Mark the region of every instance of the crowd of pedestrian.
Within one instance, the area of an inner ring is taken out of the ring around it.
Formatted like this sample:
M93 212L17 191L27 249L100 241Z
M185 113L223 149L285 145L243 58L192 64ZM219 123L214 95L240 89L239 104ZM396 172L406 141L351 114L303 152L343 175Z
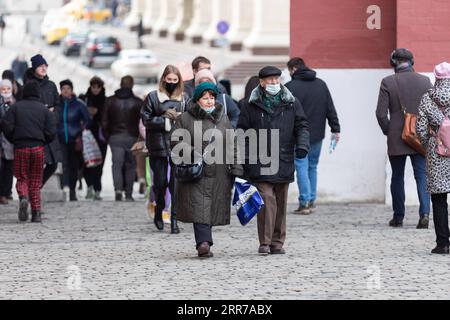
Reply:
M59 88L47 76L48 62L39 54L31 58L31 67L17 75L11 70L4 71L0 82L1 156L0 204L6 204L12 199L13 175L17 178L16 188L19 198L19 221L28 221L28 208L31 204L32 222L41 222L40 191L62 162L63 172L59 186L69 191L69 201L77 201L77 180L84 178L87 186L86 199L101 200L103 166L109 145L112 155L112 166L115 200L133 202L134 182L140 181L140 194L145 192L145 177L151 175L151 193L155 200L154 224L158 231L164 229L163 212L168 205L166 195L170 192L170 230L173 235L180 232L178 221L193 224L196 248L199 257L212 257L212 227L230 223L232 189L234 178L244 178L256 187L265 203L257 216L259 254L285 254L287 204L289 184L294 182L296 174L299 191L299 204L295 214L308 215L316 209L318 165L328 122L334 142L339 142L341 129L337 112L327 85L300 57L294 57L286 64L292 79L288 84L281 84L282 70L272 66L263 67L256 76L252 74L246 86L244 98L238 102L232 98L226 82L220 82L215 78L210 60L201 56L192 61L193 78L187 81L175 65L166 66L156 89L142 99L133 93L134 79L130 76L122 77L119 89L107 98L102 78L93 77L85 94L76 96L71 79L60 81ZM450 159L441 149L446 140L440 124L450 116L450 64L444 63L435 68L436 83L433 88L429 79L415 73L413 54L404 48L392 52L390 59L395 74L382 80L376 115L382 132L387 136L389 160L392 168L391 188L393 203L393 216L388 225L401 228L405 213L404 169L407 157L411 158L420 202L418 229L427 229L431 212L430 198L433 204L433 215L438 244L433 253L449 253L447 194L450 190ZM255 150L244 136L244 157L239 162L239 149L229 147L228 134L231 130L238 135L252 131L258 134L277 131L276 140L257 138ZM424 155L402 137L407 112L417 117L417 139L427 151ZM102 161L90 166L84 160L83 136L88 130L92 133ZM231 154L215 154L216 162L204 161L212 146L227 145L227 152L231 151L232 163L227 162ZM174 149L183 150L183 159L193 159L191 164L182 166L174 161ZM274 171L261 150L272 150L275 145L277 149L271 156L279 165ZM200 143L194 139L176 139L180 130L193 137L202 136ZM193 177L186 180L186 171Z

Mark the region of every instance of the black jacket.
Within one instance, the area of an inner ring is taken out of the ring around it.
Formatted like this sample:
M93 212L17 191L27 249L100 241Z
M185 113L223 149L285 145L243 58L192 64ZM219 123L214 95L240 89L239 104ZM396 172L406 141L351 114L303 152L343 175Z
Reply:
M246 178L251 181L256 182L283 183L289 183L294 181L295 164L294 163L296 152L300 150L309 151L309 141L308 122L300 102L296 99L286 87L282 86L281 99L280 105L276 106L273 115L266 111L263 102L264 89L259 86L253 91L248 102L245 102L241 110L237 128L245 130L254 129L258 132L257 155L250 152L251 148L246 138L245 162L244 169ZM271 136L271 131L275 129L279 129L279 138L278 145L279 155L278 159L279 166L278 170L269 175L263 175L261 169L270 167L270 163L266 165L261 163L261 156L259 153L262 147L270 152L272 146L277 146L277 141L272 141ZM268 138L265 140L260 140L259 134L262 128L268 130ZM252 164L252 158L257 159L256 164ZM265 142L265 147L261 144Z
M7 139L17 148L22 148L42 146L53 141L56 135L56 121L55 114L48 111L48 109L40 102L38 97L29 97L12 105L2 121L2 129Z
M324 81L316 77L316 72L305 67L305 68L300 69L292 76L292 81L285 85L300 102L304 110L309 122L310 142L312 144L322 141L325 136L326 119L327 119L332 133L340 133L340 126L337 114L329 89Z
M171 99L164 93L156 90L149 93L142 106L141 115L143 123L146 128L146 146L151 157L166 157L170 156L170 132L170 128L167 128L169 131L167 131L165 126L166 120L162 115L169 109L174 109L178 112L182 112L186 111L187 97L184 95L178 99ZM174 126L174 121L170 121L171 126Z
M49 80L48 76L45 76L42 80L36 77L33 70L30 68L25 72L23 81L25 85L28 81L33 80L38 81L40 88L40 102L44 104L47 107L56 107L59 103L59 95L57 87L53 81ZM45 164L54 164L58 162L62 162L62 153L60 145L58 139L54 139L51 143L45 146ZM56 119L59 117L55 114Z
M104 131L105 137L108 140L113 135L121 134L137 138L139 137L139 128L140 112L142 104L142 100L135 96L131 89L120 89L115 92L116 95L106 98L104 110L102 117L102 127Z

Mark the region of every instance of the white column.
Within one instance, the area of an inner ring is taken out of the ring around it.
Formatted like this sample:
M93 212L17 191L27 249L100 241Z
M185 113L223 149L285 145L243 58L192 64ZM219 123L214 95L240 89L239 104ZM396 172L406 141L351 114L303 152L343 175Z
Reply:
M182 12L183 8L183 1L175 0L164 0L162 5L161 16L155 24L154 28L155 34L158 33L160 37L167 37L169 29L175 22L177 17L178 11Z
M252 50L253 54L260 55L286 55L289 53L290 39L290 0L279 0L275 1L271 0L253 0L253 5L254 15L252 31L248 38L244 42L244 47Z
M175 37L175 40L179 41L183 41L185 36L185 32L190 25L193 17L193 10L194 0L178 0L178 5L177 16L174 22L169 29L169 34Z
M212 13L212 0L194 0L194 15L190 27L186 31L186 36L190 37L194 43L201 43L203 40L203 35L205 31L209 26L212 19L211 15Z
M229 24L231 24L232 16L232 2L228 1L218 0L212 0L213 2L212 15L212 19L207 31L206 31L204 36L205 40L209 41L212 46L215 40L221 37L217 30L217 24L221 21L225 21Z
M254 15L254 11L251 9L253 5L253 0L232 0L232 15L229 32L227 34L227 39L230 44L231 51L238 51L242 50L243 45L243 41L249 36L252 30Z
M161 2L160 0L145 0L146 4L145 16L144 17L143 21L144 29L148 30L148 33L154 33L154 28L157 21Z
M143 16L145 14L146 4L147 1L143 0L132 0L131 3L131 10L124 22L125 26L130 27L128 28L136 27L139 23L139 17L142 13Z

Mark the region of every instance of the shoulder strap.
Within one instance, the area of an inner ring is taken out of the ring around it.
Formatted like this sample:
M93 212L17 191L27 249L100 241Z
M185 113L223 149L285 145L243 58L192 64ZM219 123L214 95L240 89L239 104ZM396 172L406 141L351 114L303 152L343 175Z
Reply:
M398 84L396 75L393 75L394 83L395 86L397 91L397 96L400 104L401 112L402 110L403 114L406 114L406 109L404 105L402 103L400 95L400 91L399 86Z
M225 110L224 108L225 114L227 114L227 103L226 94L223 94L224 106Z

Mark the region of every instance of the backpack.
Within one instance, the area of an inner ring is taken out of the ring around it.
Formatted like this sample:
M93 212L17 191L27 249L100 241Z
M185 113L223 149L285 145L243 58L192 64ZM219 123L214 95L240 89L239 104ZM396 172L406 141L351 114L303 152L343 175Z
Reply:
M436 153L444 157L450 157L450 118L444 112L445 108L437 103L436 103L438 106L444 117L444 118L441 123L437 132L434 136L436 141Z

